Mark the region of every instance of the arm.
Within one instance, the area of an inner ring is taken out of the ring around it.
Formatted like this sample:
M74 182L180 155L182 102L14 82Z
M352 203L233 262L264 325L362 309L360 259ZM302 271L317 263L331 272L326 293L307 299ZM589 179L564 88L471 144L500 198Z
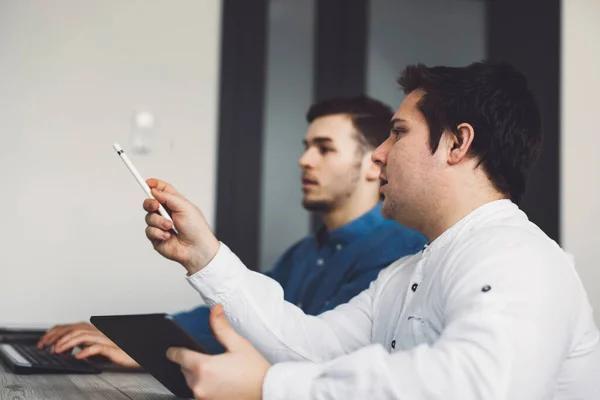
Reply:
M307 360L322 361L351 351L370 343L372 322L371 316L374 287L369 288L350 302L318 317L307 316L298 308L284 301L283 290L277 282L261 274L249 271L231 251L216 239L199 209L166 182L150 178L147 182L155 199L146 199L143 206L146 211L146 235L157 252L169 259L179 262L187 271L190 282L201 294L210 307L222 302L229 318L238 331L254 342L269 359L274 361L289 360ZM156 213L160 203L172 214L172 222ZM175 224L178 234L169 231Z
M278 364L270 368L263 385L263 399L357 398L420 399L506 399L517 400L553 398L559 369L569 353L572 341L572 334L581 305L580 288L573 272L565 266L559 253L548 251L543 255L532 256L529 248L517 258L499 255L475 265L464 262L464 267L446 275L447 284L443 285L444 329L439 339L430 346L422 344L406 351L389 354L379 345L370 346L322 365L295 362ZM486 293L480 290L488 284L492 286Z
M250 271L241 262L225 245L221 244L219 251L209 265L198 273L188 278L189 282L202 296L208 305L222 304L229 319L234 328L256 346L270 362L293 360L324 361L355 350L370 343L371 339L371 307L375 284L366 290L350 302L317 317L305 315L301 309L284 301L282 288L277 282L261 274Z
M238 331L254 342L270 360L325 360L353 350L370 342L371 334L371 305L373 294L370 289L362 293L349 304L318 317L307 316L298 308L284 301L282 288L277 282L261 274L249 271L231 251L217 241L200 211L168 183L150 178L147 182L155 199L146 199L143 206L146 211L146 235L153 245L154 249L162 255L183 265L193 286L200 292L210 307L222 302L226 313ZM171 212L172 222L156 213L160 202ZM174 223L179 234L169 232Z
M210 307L203 305L188 311L180 312L173 315L174 319L189 333L212 354L219 354L224 352L225 348L219 343L212 330L209 323ZM265 276L271 277L281 283L281 279L286 278L284 267L287 265L285 261L294 248L293 247L283 255L274 265L271 271L264 273Z

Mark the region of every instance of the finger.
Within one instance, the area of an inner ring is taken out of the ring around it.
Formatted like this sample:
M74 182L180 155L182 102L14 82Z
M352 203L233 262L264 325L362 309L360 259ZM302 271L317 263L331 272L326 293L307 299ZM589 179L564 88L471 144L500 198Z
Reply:
M106 337L89 332L79 332L77 335L73 335L66 339L61 339L61 342L56 344L54 350L55 353L61 353L81 344L91 345L92 344L106 344L108 345L113 344Z
M58 339L54 345L54 351L60 353L63 351L62 348L64 344L81 335L86 332L79 330L72 330L64 335ZM72 346L68 348L72 348L74 346Z
M189 350L184 348L176 347L172 347L167 350L166 356L169 360L185 368L184 364L189 364L188 357Z
M117 364L131 366L139 366L136 362L129 357L124 351L114 345L99 344L99 343L85 348L79 352L74 356L77 359L84 359L95 355L99 355L104 356L108 358L113 362Z
M151 178L146 180L146 182L151 189L155 189L159 191L164 192L170 193L180 197L183 197L173 186L164 181L155 178Z
M152 242L154 247L164 240L168 240L170 237L170 233L157 228L148 226L145 230L147 238Z
M157 189L152 189L152 194L158 202L165 206L169 210L175 212L179 212L184 211L186 207L185 207L187 202L184 198L171 193L155 190Z
M145 218L146 224L149 226L155 227L163 230L167 231L172 228L172 222L160 215L156 213L148 213Z
M38 342L38 347L43 348L51 345L71 329L72 325L60 325L52 328L41 338L39 344Z
M247 344L247 341L234 330L229 323L224 312L223 305L217 304L211 309L210 318L210 325L217 339L227 350L231 351Z
M56 336L58 331L65 329L65 325L57 325L48 330L40 339L38 343L46 347L46 343L49 343L52 338Z
M156 212L159 208L159 204L160 204L156 199L152 198L148 198L144 200L143 205L144 210L148 212L149 213Z
M171 361L181 366L182 368L191 370L198 364L206 361L210 357L194 351L185 348L177 347L172 347L167 350L167 358Z
M42 348L46 346L45 342L46 343L48 339L53 333L56 329L56 327L51 327L53 328L49 329L46 333L41 336L37 343L37 347L41 349Z

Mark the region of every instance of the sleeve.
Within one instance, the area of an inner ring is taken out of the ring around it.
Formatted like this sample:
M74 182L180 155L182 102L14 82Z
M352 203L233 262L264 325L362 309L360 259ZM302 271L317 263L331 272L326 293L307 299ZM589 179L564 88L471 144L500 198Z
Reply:
M209 322L210 308L206 306L201 306L191 310L173 314L175 320L212 354L219 354L225 351L224 347L219 343L214 335ZM301 242L299 242L280 257L275 263L272 269L263 274L280 282L288 279L289 271L286 267L289 263L285 262Z
M580 287L573 271L565 267L566 263L558 252L545 249L545 255L529 247L509 251L473 264L465 259L456 259L456 265L462 265L444 276L445 283L442 288L444 327L440 337L430 345L424 343L408 350L390 354L380 345L373 345L326 363L313 363L291 362L274 365L268 372L263 387L263 399L312 399L335 398L354 399L375 398L398 399L458 399L465 400L488 399L502 399L521 400L554 398L559 371L570 350L577 311L581 309Z
M289 360L325 361L350 352L367 345L371 342L372 319L371 315L373 295L376 289L374 284L351 301L317 317L305 315L302 310L294 305L284 301L283 290L277 282L261 274L248 270L242 263L222 242L219 251L208 266L187 279L210 306L220 303L224 306L226 314L234 329L253 343L262 354L271 362L277 362Z

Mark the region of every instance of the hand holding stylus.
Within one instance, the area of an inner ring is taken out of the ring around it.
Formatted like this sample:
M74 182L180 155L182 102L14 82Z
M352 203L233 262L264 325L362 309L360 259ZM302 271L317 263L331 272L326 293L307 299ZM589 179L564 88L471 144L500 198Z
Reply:
M167 258L181 263L191 275L205 267L215 256L219 248L220 244L214 235L200 210L183 196L174 188L166 182L156 179L148 179L146 182L154 198L149 198L144 201L143 207L148 213L146 217L146 235L153 245L156 251ZM172 221L156 213L161 205L171 212ZM177 236L168 231L176 226L178 230Z

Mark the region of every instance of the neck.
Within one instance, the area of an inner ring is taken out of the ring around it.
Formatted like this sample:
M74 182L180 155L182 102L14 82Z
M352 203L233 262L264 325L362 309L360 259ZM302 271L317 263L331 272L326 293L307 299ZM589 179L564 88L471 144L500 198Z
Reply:
M432 215L433 218L420 229L431 242L441 235L463 218L478 208L493 201L507 198L507 197L490 186L481 187L470 187L470 190L464 187L455 189L451 195L443 196L444 200L438 201L435 205L436 210Z
M352 196L347 199L345 203L333 208L322 215L322 219L325 226L328 231L334 230L360 217L369 211L379 203L379 192L370 190L357 189Z

